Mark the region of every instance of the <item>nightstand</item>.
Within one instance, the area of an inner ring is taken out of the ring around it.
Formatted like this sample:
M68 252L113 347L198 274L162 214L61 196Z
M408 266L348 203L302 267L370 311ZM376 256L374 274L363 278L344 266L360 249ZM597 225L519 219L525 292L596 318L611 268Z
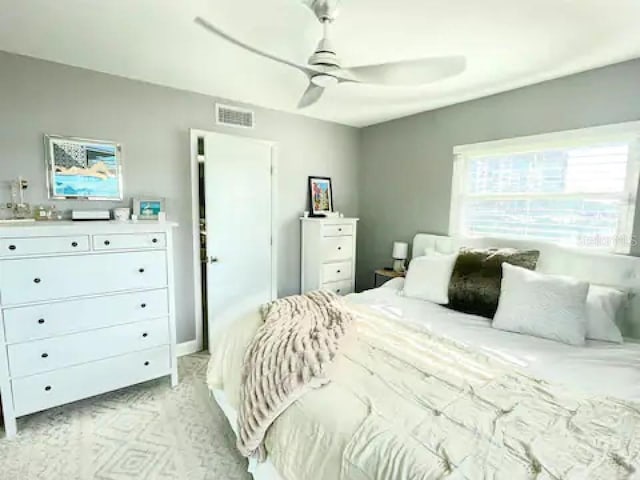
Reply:
M382 269L378 269L374 271L374 288L378 288L378 281L379 277L386 279L383 283L393 278L405 277L406 272L398 272L391 270Z

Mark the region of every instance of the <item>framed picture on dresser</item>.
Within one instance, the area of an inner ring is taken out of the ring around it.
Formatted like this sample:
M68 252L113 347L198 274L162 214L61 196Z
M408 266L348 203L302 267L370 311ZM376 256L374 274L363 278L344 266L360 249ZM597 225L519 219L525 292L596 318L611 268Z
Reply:
M310 176L308 179L308 191L310 206L310 211L312 216L324 216L328 213L333 212L332 182L330 177Z
M143 220L159 220L160 213L165 211L165 202L164 198L156 197L140 197L133 199L133 214L137 216L138 219Z

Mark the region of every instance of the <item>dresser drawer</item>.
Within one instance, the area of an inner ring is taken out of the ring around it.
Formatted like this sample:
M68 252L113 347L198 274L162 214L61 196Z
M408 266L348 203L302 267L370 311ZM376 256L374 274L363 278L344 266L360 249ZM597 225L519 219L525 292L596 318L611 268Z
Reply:
M354 232L353 224L325 224L322 228L322 235L326 237L341 236L352 236Z
M9 368L11 377L25 376L88 362L163 345L170 344L168 318L161 318L152 320L123 325L24 343L9 345L8 350Z
M161 249L166 247L166 237L164 233L142 233L138 234L117 234L93 235L93 248L100 251L111 250L140 249L141 248L157 248Z
M15 343L47 338L62 335L161 317L166 317L168 313L168 294L166 290L162 289L74 300L23 307L4 309L4 318L5 334L7 343Z
M12 382L15 413L20 416L107 392L162 376L170 374L170 347L160 347L85 364L14 380Z
M151 289L167 287L167 265L164 251L150 251L148 252L116 253L44 258L5 260L0 266L0 297L4 306L33 302L137 289Z
M12 257L32 255L62 253L85 252L89 251L89 237L86 235L77 235L75 236L32 237L24 238L4 238L0 239L0 257Z
M322 267L322 283L330 282L334 282L344 280L350 280L352 276L352 265L351 261L347 262L341 262L324 264Z
M345 260L351 259L353 254L353 236L346 236L342 237L326 237L321 240L322 256L322 263L327 262Z
M348 280L349 281L341 281L337 282L323 283L321 287L324 290L328 290L333 292L339 295L345 295L353 293L353 286L352 281Z

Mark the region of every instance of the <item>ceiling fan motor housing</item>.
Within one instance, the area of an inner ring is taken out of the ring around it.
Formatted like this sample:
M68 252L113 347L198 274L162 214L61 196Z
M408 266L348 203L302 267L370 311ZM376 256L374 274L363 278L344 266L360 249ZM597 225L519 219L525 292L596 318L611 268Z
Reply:
M329 39L325 37L319 43L315 51L309 59L308 63L313 66L317 66L340 67L340 61Z

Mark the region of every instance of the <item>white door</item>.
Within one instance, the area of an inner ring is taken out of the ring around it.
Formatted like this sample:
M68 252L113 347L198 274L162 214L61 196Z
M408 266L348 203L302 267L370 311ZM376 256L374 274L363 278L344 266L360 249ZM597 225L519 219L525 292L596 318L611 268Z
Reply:
M273 146L268 143L247 138L211 133L205 135L205 201L207 242L207 298L209 335L215 334L216 327L258 308L275 297L274 272L275 265L272 256L272 187Z

